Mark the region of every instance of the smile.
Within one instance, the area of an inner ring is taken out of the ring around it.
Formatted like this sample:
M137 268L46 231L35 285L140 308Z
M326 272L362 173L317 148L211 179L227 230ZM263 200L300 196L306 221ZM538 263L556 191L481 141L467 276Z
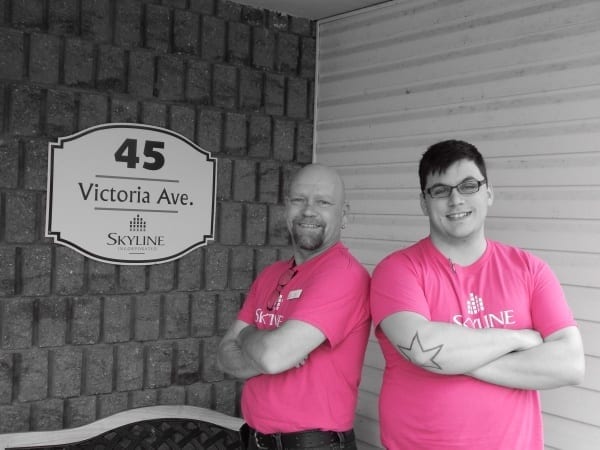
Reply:
M465 218L471 215L471 212L462 212L458 213L448 214L446 217L451 220L460 220Z

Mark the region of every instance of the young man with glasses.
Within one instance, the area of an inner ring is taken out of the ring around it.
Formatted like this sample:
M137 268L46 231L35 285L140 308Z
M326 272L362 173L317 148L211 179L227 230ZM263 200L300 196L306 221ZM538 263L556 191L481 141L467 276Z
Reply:
M538 390L580 383L584 374L584 358L581 337L558 280L546 263L528 252L487 239L484 232L485 218L494 198L483 158L474 146L466 142L451 140L432 145L423 155L419 167L422 210L429 219L430 235L405 249L394 252L379 263L373 273L371 285L371 308L376 334L387 361L379 403L381 435L384 446L392 450L482 450L543 450L542 420Z
M322 165L312 164L301 169L292 180L286 199L285 216L293 247L293 256L290 260L276 262L262 271L252 285L237 319L225 335L219 347L219 361L224 371L238 378L246 379L242 394L242 413L247 425L243 429L247 434L247 449L356 449L353 426L358 387L370 326L368 297L369 274L340 241L341 229L345 227L347 207L342 180L336 172Z

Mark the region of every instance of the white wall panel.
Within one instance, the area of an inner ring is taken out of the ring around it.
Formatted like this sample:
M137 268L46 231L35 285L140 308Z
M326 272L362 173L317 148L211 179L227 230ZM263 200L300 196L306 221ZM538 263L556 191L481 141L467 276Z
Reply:
M488 237L528 249L546 260L557 273L582 332L586 352L587 374L583 385L542 392L547 449L576 450L595 449L600 438L600 272L600 45L600 2L593 0L400 0L319 22L315 123L315 160L336 167L345 179L351 210L349 225L344 231L343 240L370 271L389 252L409 245L429 233L427 221L420 211L417 164L426 147L442 139L456 138L475 143L485 156L496 197L487 222ZM380 446L377 427L377 399L384 363L379 347L372 336L365 362L357 419L357 433L364 449Z

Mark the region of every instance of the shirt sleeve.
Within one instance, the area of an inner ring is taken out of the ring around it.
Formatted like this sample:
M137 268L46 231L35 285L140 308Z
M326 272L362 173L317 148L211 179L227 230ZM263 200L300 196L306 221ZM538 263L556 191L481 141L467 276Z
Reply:
M416 312L431 320L431 314L422 284L421 278L413 263L403 254L396 252L383 259L376 267L372 275L370 295L371 314L375 328L387 317L397 312L406 311Z

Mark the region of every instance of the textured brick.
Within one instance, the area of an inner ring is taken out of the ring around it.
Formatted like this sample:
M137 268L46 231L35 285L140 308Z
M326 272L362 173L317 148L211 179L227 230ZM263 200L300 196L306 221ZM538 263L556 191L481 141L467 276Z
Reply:
M268 26L268 10L260 8L256 8L247 6L244 6L242 10L241 17L241 21L249 25L261 27Z
M253 60L252 62L255 67L269 70L273 69L275 53L275 35L273 31L267 29L254 27L253 32L253 37L252 41L253 47Z
M238 397L237 393L238 391L237 382L234 380L225 380L214 384L215 398L215 405L214 409L219 412L232 416L236 416L236 407L238 403Z
M196 292L191 295L191 337L197 337L210 336L214 334L216 322L216 312L217 296L214 294L210 294L203 292Z
M13 188L17 187L19 172L19 153L20 153L18 141L9 139L2 139L0 142L0 188Z
M113 373L113 346L94 346L86 349L85 354L84 390L86 394L104 394L112 391L113 383L112 375Z
M312 162L313 158L313 122L302 122L298 124L296 134L296 162L308 164Z
M254 111L259 111L262 106L263 88L263 76L262 72L250 69L242 68L239 73L240 73L239 104L240 109Z
M289 28L292 33L294 33L306 36L313 36L313 23L309 19L295 16L290 16L290 21Z
M97 396L98 414L98 419L111 416L120 412L124 411L128 409L128 397L127 393L123 392L117 392L108 394L104 395Z
M167 127L167 106L164 104L149 102L145 102L141 104L141 113L142 123L163 127Z
M246 229L245 244L254 246L259 245L264 245L266 242L267 224L268 212L267 206L262 204L245 204L245 231Z
M225 130L225 140L224 144L226 152L231 155L242 156L246 154L248 125L247 120L245 115L236 113L230 113L226 115Z
M66 35L79 34L79 25L78 0L63 0L61 1L51 1L48 5L48 30L51 34Z
M274 159L282 161L292 161L294 157L295 129L295 122L276 119L274 120L273 143Z
M161 3L165 6L169 6L167 7L178 9L182 9L187 8L188 4L188 0L162 0Z
M125 292L136 293L145 291L146 285L146 269L142 266L128 266L124 265L119 267L119 287L121 292Z
M157 71L156 90L155 94L159 99L173 101L182 100L184 96L184 65L183 60L178 56L167 55L158 57L157 64Z
M114 292L116 288L116 274L115 265L100 262L93 260L88 260L88 288L91 293L107 293Z
M129 52L128 71L128 79L127 90L129 94L139 97L152 97L154 89L155 57L153 53L145 50L133 50Z
M218 209L219 217L219 225L217 237L219 242L226 245L236 245L242 243L243 209L243 205L239 203L221 202Z
M4 352L0 352L0 404L6 404L11 403L12 399L13 381L13 357L12 353Z
M225 55L226 40L225 33L225 22L221 19L215 17L203 16L201 28L201 55L204 60L213 61L219 61L224 59Z
M81 10L81 34L83 38L99 42L109 42L111 37L110 16L110 0L81 0L80 6Z
M93 43L88 41L72 38L65 40L64 57L64 83L68 86L90 88L94 86L95 78L94 68L95 62L95 52Z
M50 381L50 395L53 397L66 398L80 395L83 359L83 354L81 348L69 347L63 347L52 351L50 361L51 374Z
M266 114L273 115L284 115L285 97L285 77L282 75L266 73L265 78L265 94L264 105Z
M306 80L298 78L288 78L287 89L286 93L287 97L286 108L286 115L293 118L307 118L308 98L308 86Z
M117 98L113 97L110 114L110 118L112 122L128 122L137 123L138 119L139 111L138 112L139 105L137 101L126 98Z
M289 245L289 237L284 216L284 207L281 205L269 205L269 229L268 233L269 239L269 243L273 245Z
M202 339L202 368L201 366L202 379L207 382L212 382L222 380L224 376L223 372L219 368L217 362L217 354L220 337L215 336Z
M117 47L106 45L100 45L98 48L98 64L96 78L96 88L103 91L125 92L125 53L123 49Z
M273 29L279 31L287 31L289 27L289 15L285 14L275 11L269 11L268 26Z
M32 33L30 37L30 44L29 75L30 81L52 84L58 83L59 77L59 57L60 41L58 37L46 34Z
M12 15L11 19L12 24L21 27L40 29L44 28L44 2L41 0L14 0L11 2L12 10Z
M0 304L0 315L2 326L2 332L1 339L2 347L6 349L17 349L28 348L32 345L33 327L33 300L26 298L11 298L3 300Z
M66 299L62 298L40 298L37 302L38 328L38 345L41 347L48 347L64 345L66 341L68 303Z
M256 174L256 162L249 160L237 160L234 162L233 173L233 198L237 201L254 201L256 196L256 187L257 183Z
M203 285L203 281L202 277L204 265L204 257L202 249L196 249L180 258L177 262L178 266L177 275L178 273L177 289L181 291L193 291L201 289Z
M312 121L314 120L314 111L315 89L315 82L311 80L307 82L307 118Z
M227 60L232 63L238 63L244 65L248 65L250 62L250 46L251 30L249 26L241 23L230 22L228 28Z
M11 94L11 114L9 117L9 131L15 135L37 135L41 133L40 113L42 101L42 91L38 88L27 86L20 86L12 89Z
M206 281L206 290L218 290L223 289L227 286L228 270L228 262L229 260L228 249L214 246L209 246L206 250L206 265L205 269L206 273L205 277Z
M119 296L112 296L104 298L103 319L103 329L104 343L124 342L130 340L133 333L131 329L132 317L132 308L130 298Z
M169 128L174 131L193 141L195 135L196 113L194 108L189 106L183 106L173 105L170 109L170 114L169 123L171 124Z
M23 402L41 400L47 397L48 385L48 352L45 350L34 349L32 350L24 351L15 355L15 361L16 371L18 375L18 385L17 400Z
M71 337L70 342L74 344L94 344L99 342L100 336L101 308L101 302L99 298L91 297L81 297L72 299L71 308Z
M144 369L144 352L143 345L134 342L117 346L117 359L116 364L117 368L116 375L116 389L121 392L140 389L143 387Z
M299 74L304 77L315 79L316 61L316 41L314 38L304 37L301 39L300 50L300 67Z
M194 383L200 380L200 362L201 358L200 349L200 343L198 339L177 340L176 347L176 363L175 372L176 374L175 383L181 385L186 385Z
M44 295L50 293L51 281L51 249L49 246L39 247L28 247L23 248L21 251L23 263L21 271L22 291L22 295Z
M217 200L230 200L232 197L232 189L233 163L230 159L219 158L218 166L217 187Z
M32 139L24 142L24 158L25 166L23 174L24 186L26 189L37 190L46 190L47 186L47 173L48 139Z
M200 383L201 382L190 385L186 388L187 398L187 404L198 407L211 409L213 401L212 400L212 388L210 384Z
M66 428L71 428L81 426L92 422L96 420L96 396L87 396L85 397L79 397L67 399L65 402L65 419L64 423Z
M254 254L252 249L247 247L239 247L232 249L232 255L230 271L231 273L229 287L232 289L241 289L245 290L249 288L254 276L253 269L253 260Z
M172 343L160 343L148 344L146 349L145 382L145 388L151 388L164 387L170 385L171 381L173 354L173 348Z
M130 396L130 408L138 408L152 406L157 405L158 399L158 393L156 390L144 389L146 390L132 392Z
M59 399L48 399L32 403L31 408L31 430L36 431L57 430L62 428L63 424L63 419L64 407L63 400Z
M55 291L59 294L76 294L82 291L84 283L84 257L80 254L68 248L61 246L55 246Z
M198 54L200 49L199 36L200 20L198 14L182 10L174 10L173 41L173 51L190 54Z
M90 94L82 94L80 98L79 122L78 129L84 129L102 123L106 123L108 120L108 98L102 95Z
M36 208L37 198L34 192L14 191L6 193L5 241L11 243L29 243L34 241L36 236Z
M190 302L188 293L172 293L164 297L164 338L169 339L184 338L189 336L190 322Z
M148 295L150 296L137 297L135 303L135 339L141 341L158 339L159 334L160 312L160 297L156 295Z
M3 417L0 421L0 433L19 432L29 431L30 408L30 404L17 404L13 405L0 405L0 417Z
M237 318L241 305L241 298L239 293L233 292L228 292L219 295L219 298L217 306L217 332L220 334L224 334L225 332Z
M217 6L216 15L224 19L229 22L235 21L239 21L241 17L242 5L232 2L228 0L217 0Z
M116 14L114 26L114 41L116 45L126 47L137 47L141 46L141 26L142 8L139 0L121 0L115 2Z
M186 79L185 96L187 100L197 104L202 104L206 105L210 104L212 100L211 96L212 90L212 76L211 65L205 62L197 60L191 60L187 62L186 73Z
M228 108L232 109L236 107L237 97L237 69L231 66L215 65L213 71L213 102L215 106L223 108Z
M202 148L212 153L217 153L221 151L223 138L223 117L221 112L212 110L202 110L198 116L197 134L196 143Z
M216 9L215 0L195 0L192 2L190 2L189 8L193 11L199 12L206 15L213 15Z
M15 294L15 272L16 268L15 264L16 256L16 250L14 247L0 246L0 295L5 295L7 296Z
M259 274L265 268L278 260L278 254L277 249L271 248L260 248L255 250L255 274Z
M275 70L282 72L295 74L298 70L299 56L300 55L299 40L298 36L291 34L282 32L277 35L277 40L275 64Z
M271 136L272 132L271 127L271 117L254 115L250 117L249 124L249 130L248 155L253 157L264 158L268 158L271 150Z
M158 395L158 404L163 405L180 405L185 404L185 395L186 395L184 386L172 386L159 390Z
M272 161L266 161L259 164L258 181L259 179L258 194L258 199L260 202L271 203L278 203L280 199L280 194L281 190L280 185L280 168L278 164Z
M75 95L70 92L52 90L48 90L46 100L46 134L52 136L64 136L72 134L75 130L74 128L75 122L76 112Z
M144 30L145 34L145 43L147 48L154 49L158 51L166 53L169 49L170 21L171 21L169 9L163 6L147 4L145 8L146 17L145 21L146 25Z
M21 31L11 30L4 28L0 28L0 78L12 80L20 80L23 76L23 66L25 62L24 35Z
M172 290L174 287L175 265L174 261L165 263L149 266L149 290L153 292L160 291L164 292Z

